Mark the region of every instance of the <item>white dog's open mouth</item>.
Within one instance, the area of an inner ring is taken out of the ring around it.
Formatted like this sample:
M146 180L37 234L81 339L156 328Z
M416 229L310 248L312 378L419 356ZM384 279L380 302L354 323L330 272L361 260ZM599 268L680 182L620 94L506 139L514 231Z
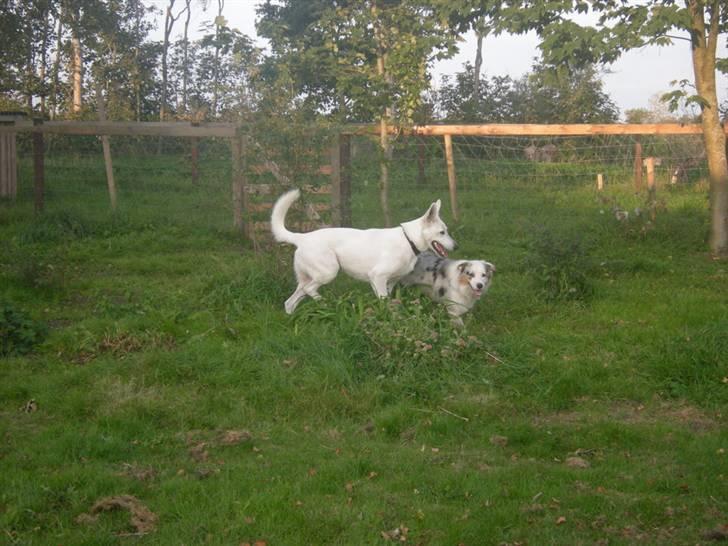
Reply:
M436 254L438 254L440 257L447 258L448 254L447 251L442 244L441 244L437 241L432 241L431 245Z
M471 287L476 297L479 298L482 296L483 292L483 290L474 288Z

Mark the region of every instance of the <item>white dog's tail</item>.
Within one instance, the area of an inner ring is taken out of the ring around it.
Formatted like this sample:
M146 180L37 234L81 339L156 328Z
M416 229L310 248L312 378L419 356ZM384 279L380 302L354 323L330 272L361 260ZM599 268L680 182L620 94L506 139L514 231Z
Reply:
M289 208L300 196L300 190L294 189L282 195L276 202L273 207L271 217L271 231L276 241L289 243L295 245L299 234L287 230L285 226L285 217Z

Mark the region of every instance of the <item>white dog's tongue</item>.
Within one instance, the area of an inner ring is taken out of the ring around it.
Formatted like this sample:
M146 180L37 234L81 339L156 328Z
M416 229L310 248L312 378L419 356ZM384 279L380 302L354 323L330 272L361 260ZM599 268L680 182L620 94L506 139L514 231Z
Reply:
M445 248L438 242L433 240L432 245L437 254L444 258L447 258L448 254Z

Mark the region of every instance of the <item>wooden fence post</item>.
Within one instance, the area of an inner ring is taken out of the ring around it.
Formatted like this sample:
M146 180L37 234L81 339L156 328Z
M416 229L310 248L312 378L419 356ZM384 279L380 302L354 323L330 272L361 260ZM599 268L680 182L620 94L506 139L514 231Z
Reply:
M426 148L423 136L417 134L417 156L418 174L417 181L419 186L424 186L426 182Z
M17 193L17 158L16 133L9 133L5 134L0 134L0 198L6 198L15 200Z
M198 166L199 156L199 137L191 137L191 180L193 184L197 184L199 179L199 170Z
M38 129L34 131L32 136L34 165L34 205L36 213L42 213L44 209L44 136L40 128L42 125L42 119L34 119L33 123Z
M647 185L648 191L650 195L654 195L655 191L655 157L646 157L645 160L647 179Z
M234 227L237 231L241 231L246 237L250 237L249 229L244 221L244 212L247 213L245 187L245 156L247 140L246 136L240 134L230 139L232 166L232 189L233 211L233 221Z
M604 182L603 173L598 173L597 176L597 189L598 191L602 191L604 187Z
M634 184L636 192L642 190L642 171L643 167L642 152L642 145L640 140L638 136L635 141L634 164Z
M101 138L106 171L107 183L111 207L113 211L117 211L117 194L113 171L113 167L110 148L109 135L102 135ZM106 121L105 101L103 95L100 81L96 81L96 92L99 121L104 122Z
M457 190L455 170L453 155L452 139L450 134L445 134L444 139L446 158L448 177L449 191L451 208L454 220L459 222L459 217L457 201Z
M330 160L332 171L331 177L332 187L332 194L333 224L342 227L350 227L352 223L351 214L351 144L350 135L340 133L336 138L331 149Z

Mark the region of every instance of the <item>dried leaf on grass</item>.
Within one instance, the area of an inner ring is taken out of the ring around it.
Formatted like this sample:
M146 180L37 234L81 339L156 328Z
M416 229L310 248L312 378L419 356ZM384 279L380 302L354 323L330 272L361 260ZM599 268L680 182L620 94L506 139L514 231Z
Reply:
M568 457L565 462L566 465L573 468L590 468L590 463L586 460L580 457L574 457Z
M494 435L490 437L490 444L498 446L503 447L507 446L508 442L508 438L504 436L496 435Z
M222 433L219 440L220 445L230 446L235 445L251 440L252 436L250 432L246 430L227 430Z
M188 451L189 455L197 462L203 462L208 460L209 456L209 452L204 448L208 447L206 442L201 442L191 447Z
M141 481L146 481L155 477L157 473L152 467L146 466L139 466L135 464L123 463L121 470L118 474L122 476L135 479Z
M91 524L97 521L99 513L118 509L127 510L131 513L131 525L136 529L136 533L141 535L150 533L155 531L158 518L156 514L152 512L134 496L130 495L119 495L121 496L105 497L99 500L94 504L89 512L79 515L76 519L76 523L87 524Z
M400 524L400 526L390 531L381 531L381 535L385 540L405 542L407 541L407 535L410 530L406 527Z
M706 531L702 534L702 538L706 540L721 541L728 541L728 524L724 524L716 527L716 528Z

